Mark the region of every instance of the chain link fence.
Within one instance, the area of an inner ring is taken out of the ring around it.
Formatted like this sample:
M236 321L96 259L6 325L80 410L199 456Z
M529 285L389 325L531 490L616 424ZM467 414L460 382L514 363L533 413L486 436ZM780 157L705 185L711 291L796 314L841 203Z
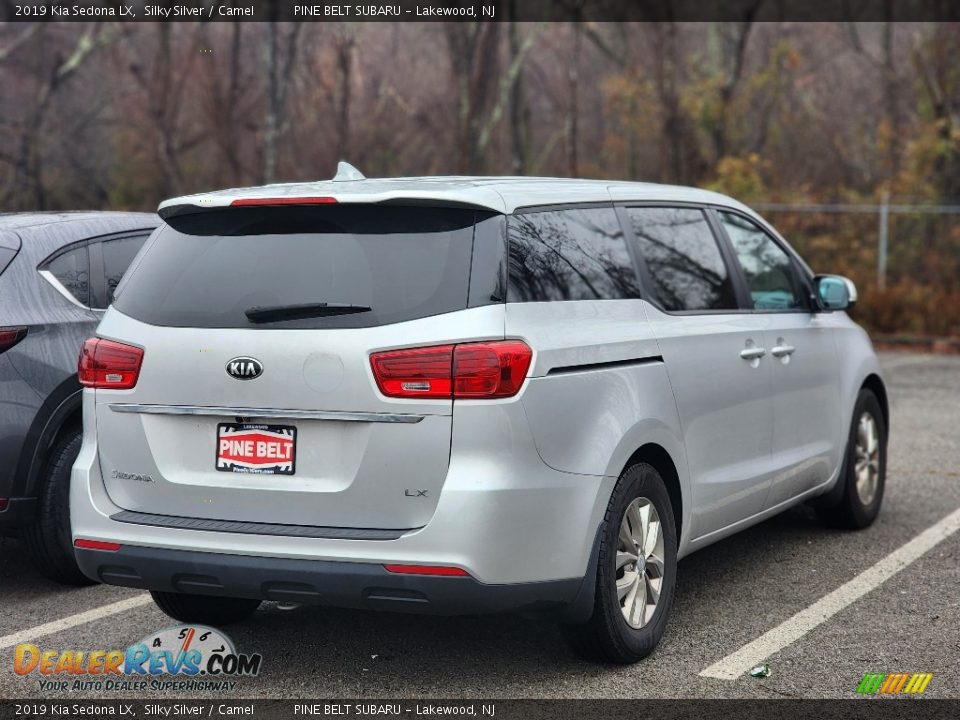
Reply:
M852 313L875 337L891 342L939 343L949 349L960 349L960 204L913 204L883 202L876 204L806 204L754 203L754 207L785 235L816 272L841 274L850 277L858 286L860 301Z

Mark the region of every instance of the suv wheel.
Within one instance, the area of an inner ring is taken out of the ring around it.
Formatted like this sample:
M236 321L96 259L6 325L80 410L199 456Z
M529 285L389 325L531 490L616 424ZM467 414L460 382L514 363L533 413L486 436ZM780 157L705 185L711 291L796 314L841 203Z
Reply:
M72 467L79 453L82 437L80 430L71 430L66 433L51 450L44 466L37 518L34 522L21 530L20 537L37 568L45 576L60 583L79 586L95 584L80 571L77 564L72 543L69 502L70 475Z
M217 626L230 624L242 621L254 613L261 604L260 600L155 591L151 591L151 595L158 608L172 618L184 623L194 623Z
M634 663L653 651L664 632L673 600L676 575L677 540L672 506L663 479L654 467L644 462L625 469L614 490L602 526L593 615L586 623L565 626L565 632L574 649L587 659L619 663Z
M862 389L856 402L851 424L844 463L835 493L828 494L817 506L818 515L829 525L853 529L862 529L873 523L879 513L885 488L887 434L879 401L870 390Z

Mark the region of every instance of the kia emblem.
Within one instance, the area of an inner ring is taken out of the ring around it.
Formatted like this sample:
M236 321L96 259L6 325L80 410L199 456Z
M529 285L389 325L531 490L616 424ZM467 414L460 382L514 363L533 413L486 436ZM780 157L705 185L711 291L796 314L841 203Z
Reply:
M255 358L243 356L234 358L228 361L226 365L226 370L227 374L236 379L243 380L251 380L260 376L263 372L263 366L261 362Z

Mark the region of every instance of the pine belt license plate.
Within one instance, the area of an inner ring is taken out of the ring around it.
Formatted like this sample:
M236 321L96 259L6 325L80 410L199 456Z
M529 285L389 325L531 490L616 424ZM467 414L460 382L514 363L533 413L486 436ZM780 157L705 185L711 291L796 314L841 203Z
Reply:
M255 474L270 474L293 475L295 471L296 428L292 426L259 424L220 423L217 427L216 471Z

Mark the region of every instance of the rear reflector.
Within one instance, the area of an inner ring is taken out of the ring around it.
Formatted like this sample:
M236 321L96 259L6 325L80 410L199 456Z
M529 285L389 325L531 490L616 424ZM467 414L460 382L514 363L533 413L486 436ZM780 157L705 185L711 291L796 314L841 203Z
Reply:
M20 327L0 327L0 354L16 345L27 335L28 327L18 326Z
M308 205L334 204L338 201L332 197L280 197L278 198L241 198L231 202L231 207L260 206Z
M82 346L78 363L78 378L82 386L103 389L130 389L136 386L144 353L140 348L100 338L89 338Z
M532 357L532 350L521 340L500 341L437 346L373 353L370 359L374 377L381 392L389 397L420 398L488 399L510 397L518 392L526 376Z
M93 550L111 552L115 552L121 549L121 545L117 543L96 540L82 539L79 538L74 541L74 547L81 549Z
M0 512L5 511L7 507L9 502L8 498L0 498Z
M440 576L470 576L463 568L444 566L406 565L398 565L390 564L383 567L389 572L397 574L423 575Z

